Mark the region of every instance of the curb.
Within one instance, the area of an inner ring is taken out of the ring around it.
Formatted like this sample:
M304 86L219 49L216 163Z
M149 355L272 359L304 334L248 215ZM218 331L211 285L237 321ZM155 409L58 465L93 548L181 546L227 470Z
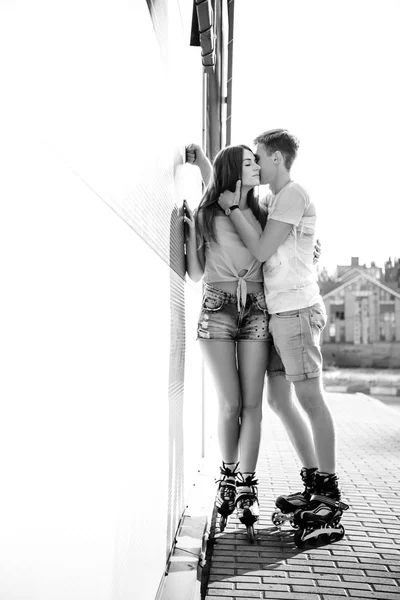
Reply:
M206 548L209 537L214 505L214 478L201 468L198 473L187 505L178 528L174 546L168 564L164 579L160 587L161 588L156 600L199 600L201 588L202 569L205 565Z
M356 384L352 384L334 385L325 385L325 391L328 393L332 392L347 393L361 393L375 395L400 396L400 388L391 386L364 386L361 384Z

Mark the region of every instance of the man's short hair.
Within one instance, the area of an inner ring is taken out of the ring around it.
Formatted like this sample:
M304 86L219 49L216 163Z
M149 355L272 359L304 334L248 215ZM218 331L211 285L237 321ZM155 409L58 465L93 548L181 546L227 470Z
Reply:
M265 132L256 137L253 144L263 144L270 155L274 152L280 151L284 157L284 163L287 170L290 170L296 157L299 146L299 140L286 129L274 129Z

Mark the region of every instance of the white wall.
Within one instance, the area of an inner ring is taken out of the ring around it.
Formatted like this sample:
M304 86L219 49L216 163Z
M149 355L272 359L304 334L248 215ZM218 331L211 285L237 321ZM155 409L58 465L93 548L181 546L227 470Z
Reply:
M7 599L88 598L128 597L124 592L133 565L129 558L136 557L136 586L154 570L163 571L167 500L162 496L167 488L168 458L159 449L169 447L167 438L169 361L156 358L168 356L170 335L169 270L113 212L74 177L45 155L35 157L35 169L29 169L29 157L35 149L14 132L2 164L7 166L2 183L2 196L7 193L7 207L2 212L2 414L0 428L2 488L0 562L5 570L0 581L0 597ZM157 268L159 288L148 293L140 287L148 267ZM160 496L156 508L148 493L154 471ZM153 554L145 558L140 543L145 536L152 539Z

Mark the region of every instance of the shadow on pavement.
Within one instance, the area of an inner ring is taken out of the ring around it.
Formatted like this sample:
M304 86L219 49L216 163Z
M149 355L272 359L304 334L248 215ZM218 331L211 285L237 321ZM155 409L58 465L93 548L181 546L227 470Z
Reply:
M232 577L240 579L248 575L253 577L263 571L273 572L278 571L286 561L311 550L297 548L294 543L294 531L290 526L279 529L273 525L266 524L269 518L261 517L259 524L255 529L255 542L251 543L248 538L245 527L234 517L230 517L227 528L222 534L216 524L214 515L213 521L208 542L205 565L202 571L201 590L201 600L206 597L209 584L223 583L227 580L232 581ZM212 561L212 575L210 578L211 563Z

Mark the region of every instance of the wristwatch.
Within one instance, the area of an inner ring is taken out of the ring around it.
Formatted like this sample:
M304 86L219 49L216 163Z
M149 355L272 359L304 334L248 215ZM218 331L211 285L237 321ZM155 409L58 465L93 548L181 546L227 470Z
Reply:
M236 209L239 209L239 205L232 205L232 206L226 209L225 208L225 213L228 217L232 211Z

